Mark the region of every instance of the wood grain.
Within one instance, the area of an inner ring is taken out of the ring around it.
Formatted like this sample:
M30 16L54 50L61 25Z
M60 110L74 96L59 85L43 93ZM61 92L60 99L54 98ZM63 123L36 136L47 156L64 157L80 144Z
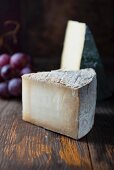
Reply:
M114 135L113 137L114 131L114 112L113 101L107 101L97 106L96 114L95 125L91 132L87 136L82 139L77 141L50 131L44 129L23 121L21 117L22 117L22 108L21 101L17 101L13 100L8 101L0 100L0 170L18 170L16 169L25 170L59 170L113 170L114 164Z
M95 121L95 125L91 132L87 137L89 149L90 150L91 158L94 169L101 170L101 169L108 170L113 170L114 168L114 131L114 113L113 104L110 108L109 102L105 101L105 102L101 104L102 105L97 107L97 112Z
M23 170L28 169L50 169L54 170L59 169L61 170L66 169L70 170L77 169L91 170L91 165L86 139L85 137L82 141L76 141L58 134L51 132L33 125L22 121L21 116L21 112L22 108L21 106L21 102L17 101L9 101L6 107L1 111L0 116L0 169L3 170L8 170L19 169ZM1 107L4 103L4 101L1 101Z

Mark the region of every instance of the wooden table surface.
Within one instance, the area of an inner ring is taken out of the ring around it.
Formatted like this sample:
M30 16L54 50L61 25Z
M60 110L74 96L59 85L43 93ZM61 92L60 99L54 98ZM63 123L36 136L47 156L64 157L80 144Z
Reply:
M77 141L50 131L44 129L23 121L22 118L22 106L21 101L10 100L10 101L0 99L0 170L114 170L114 99L102 102L97 105L95 120L94 126L90 133L82 139Z

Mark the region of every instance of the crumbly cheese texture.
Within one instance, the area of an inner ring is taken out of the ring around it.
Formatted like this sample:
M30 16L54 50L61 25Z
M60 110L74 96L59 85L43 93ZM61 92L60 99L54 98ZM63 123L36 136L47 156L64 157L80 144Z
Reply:
M27 121L50 130L70 137L75 139L79 139L89 132L93 125L94 119L96 100L96 72L92 69L83 69L79 71L69 71L57 70L49 72L43 72L33 73L22 76L22 93L23 115L23 120Z

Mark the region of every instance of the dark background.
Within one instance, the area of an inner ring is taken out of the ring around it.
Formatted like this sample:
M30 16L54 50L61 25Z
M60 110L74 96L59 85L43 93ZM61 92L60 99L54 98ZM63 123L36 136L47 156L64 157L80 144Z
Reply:
M114 0L19 0L5 0L0 2L0 36L6 31L3 26L4 21L9 20L15 20L19 22L21 26L20 32L18 34L18 43L16 48L12 47L14 51L22 51L27 53L31 55L34 67L38 70L47 70L59 68L60 63L60 59L63 46L64 35L67 22L70 19L85 22L88 24L93 34L104 65L105 71L108 76L113 75L114 71L114 58L113 60L114 54ZM1 53L5 51L2 46L0 46Z

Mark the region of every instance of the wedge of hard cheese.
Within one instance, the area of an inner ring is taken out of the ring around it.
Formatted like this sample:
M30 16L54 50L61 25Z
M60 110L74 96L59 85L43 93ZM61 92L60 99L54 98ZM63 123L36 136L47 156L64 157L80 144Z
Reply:
M92 69L83 69L79 71L65 71L59 70L48 72L41 72L29 74L22 76L22 93L23 115L23 120L27 121L50 130L70 137L75 139L79 139L88 133L93 126L95 110L96 102L96 72Z
M97 50L93 35L92 34L88 26L84 23L69 20L67 25L64 43L62 55L61 60L61 67L62 69L71 70L78 70L86 68L94 68L97 74L97 79L98 83L97 90L97 99L104 99L111 96L111 92L107 83L106 77L105 76L103 67L98 50Z

